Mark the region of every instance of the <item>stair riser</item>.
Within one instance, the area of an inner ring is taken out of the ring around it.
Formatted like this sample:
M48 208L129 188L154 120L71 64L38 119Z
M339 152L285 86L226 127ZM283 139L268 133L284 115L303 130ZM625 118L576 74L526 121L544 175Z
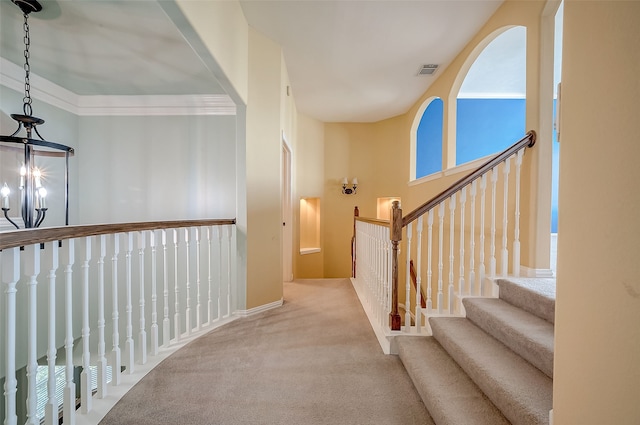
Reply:
M552 325L546 321L515 308L497 299L467 299L463 301L467 314L467 318L480 328L508 347L543 372L549 377L553 379L553 363L554 359L553 344L554 329Z

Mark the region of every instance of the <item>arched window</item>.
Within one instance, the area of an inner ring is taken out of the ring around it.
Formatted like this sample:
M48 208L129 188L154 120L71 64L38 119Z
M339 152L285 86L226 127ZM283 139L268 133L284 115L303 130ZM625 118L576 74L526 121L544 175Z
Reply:
M434 98L429 103L421 117L416 132L416 179L435 173L442 170L442 149L443 103L440 98Z
M462 84L457 97L456 138L456 166L499 152L525 135L526 91L526 27L513 27L498 35L482 52L473 63Z

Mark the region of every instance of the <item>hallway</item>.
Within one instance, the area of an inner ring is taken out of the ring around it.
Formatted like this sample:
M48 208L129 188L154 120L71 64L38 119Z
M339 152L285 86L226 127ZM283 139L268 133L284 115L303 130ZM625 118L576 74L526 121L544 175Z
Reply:
M302 280L284 284L285 303L283 307L240 319L213 331L192 342L164 361L139 382L103 419L102 425L129 424L327 424L426 424L433 423L398 357L383 354L348 278L318 280Z

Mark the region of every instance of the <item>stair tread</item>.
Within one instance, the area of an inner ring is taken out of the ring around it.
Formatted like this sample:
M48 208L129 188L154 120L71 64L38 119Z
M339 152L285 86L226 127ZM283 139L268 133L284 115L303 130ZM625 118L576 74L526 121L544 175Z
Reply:
M500 278L495 281L499 287L499 298L504 300L509 303L554 324L555 314L555 295L556 281L552 278Z
M549 411L552 407L553 380L503 344L476 326L469 319L452 317L440 318L433 317L429 319L434 336L450 355L511 423L518 425L549 424Z
M509 424L509 422L473 382L469 377L433 337L401 337L396 338L398 354L431 416L437 424L484 425L492 425Z
M463 301L468 319L489 334L507 346L542 371L549 377L553 379L554 337L554 326L547 321L510 304L503 300L492 298L465 298Z

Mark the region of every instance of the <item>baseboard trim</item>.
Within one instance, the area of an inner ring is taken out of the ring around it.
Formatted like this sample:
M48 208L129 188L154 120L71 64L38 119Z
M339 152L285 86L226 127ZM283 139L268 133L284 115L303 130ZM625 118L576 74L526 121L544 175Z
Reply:
M551 278L555 277L553 270L549 269L536 269L520 265L520 273L521 277L544 278Z
M272 302L273 303L266 304L246 310L238 310L233 314L240 317L246 317L276 308L283 306L283 297L280 300Z

